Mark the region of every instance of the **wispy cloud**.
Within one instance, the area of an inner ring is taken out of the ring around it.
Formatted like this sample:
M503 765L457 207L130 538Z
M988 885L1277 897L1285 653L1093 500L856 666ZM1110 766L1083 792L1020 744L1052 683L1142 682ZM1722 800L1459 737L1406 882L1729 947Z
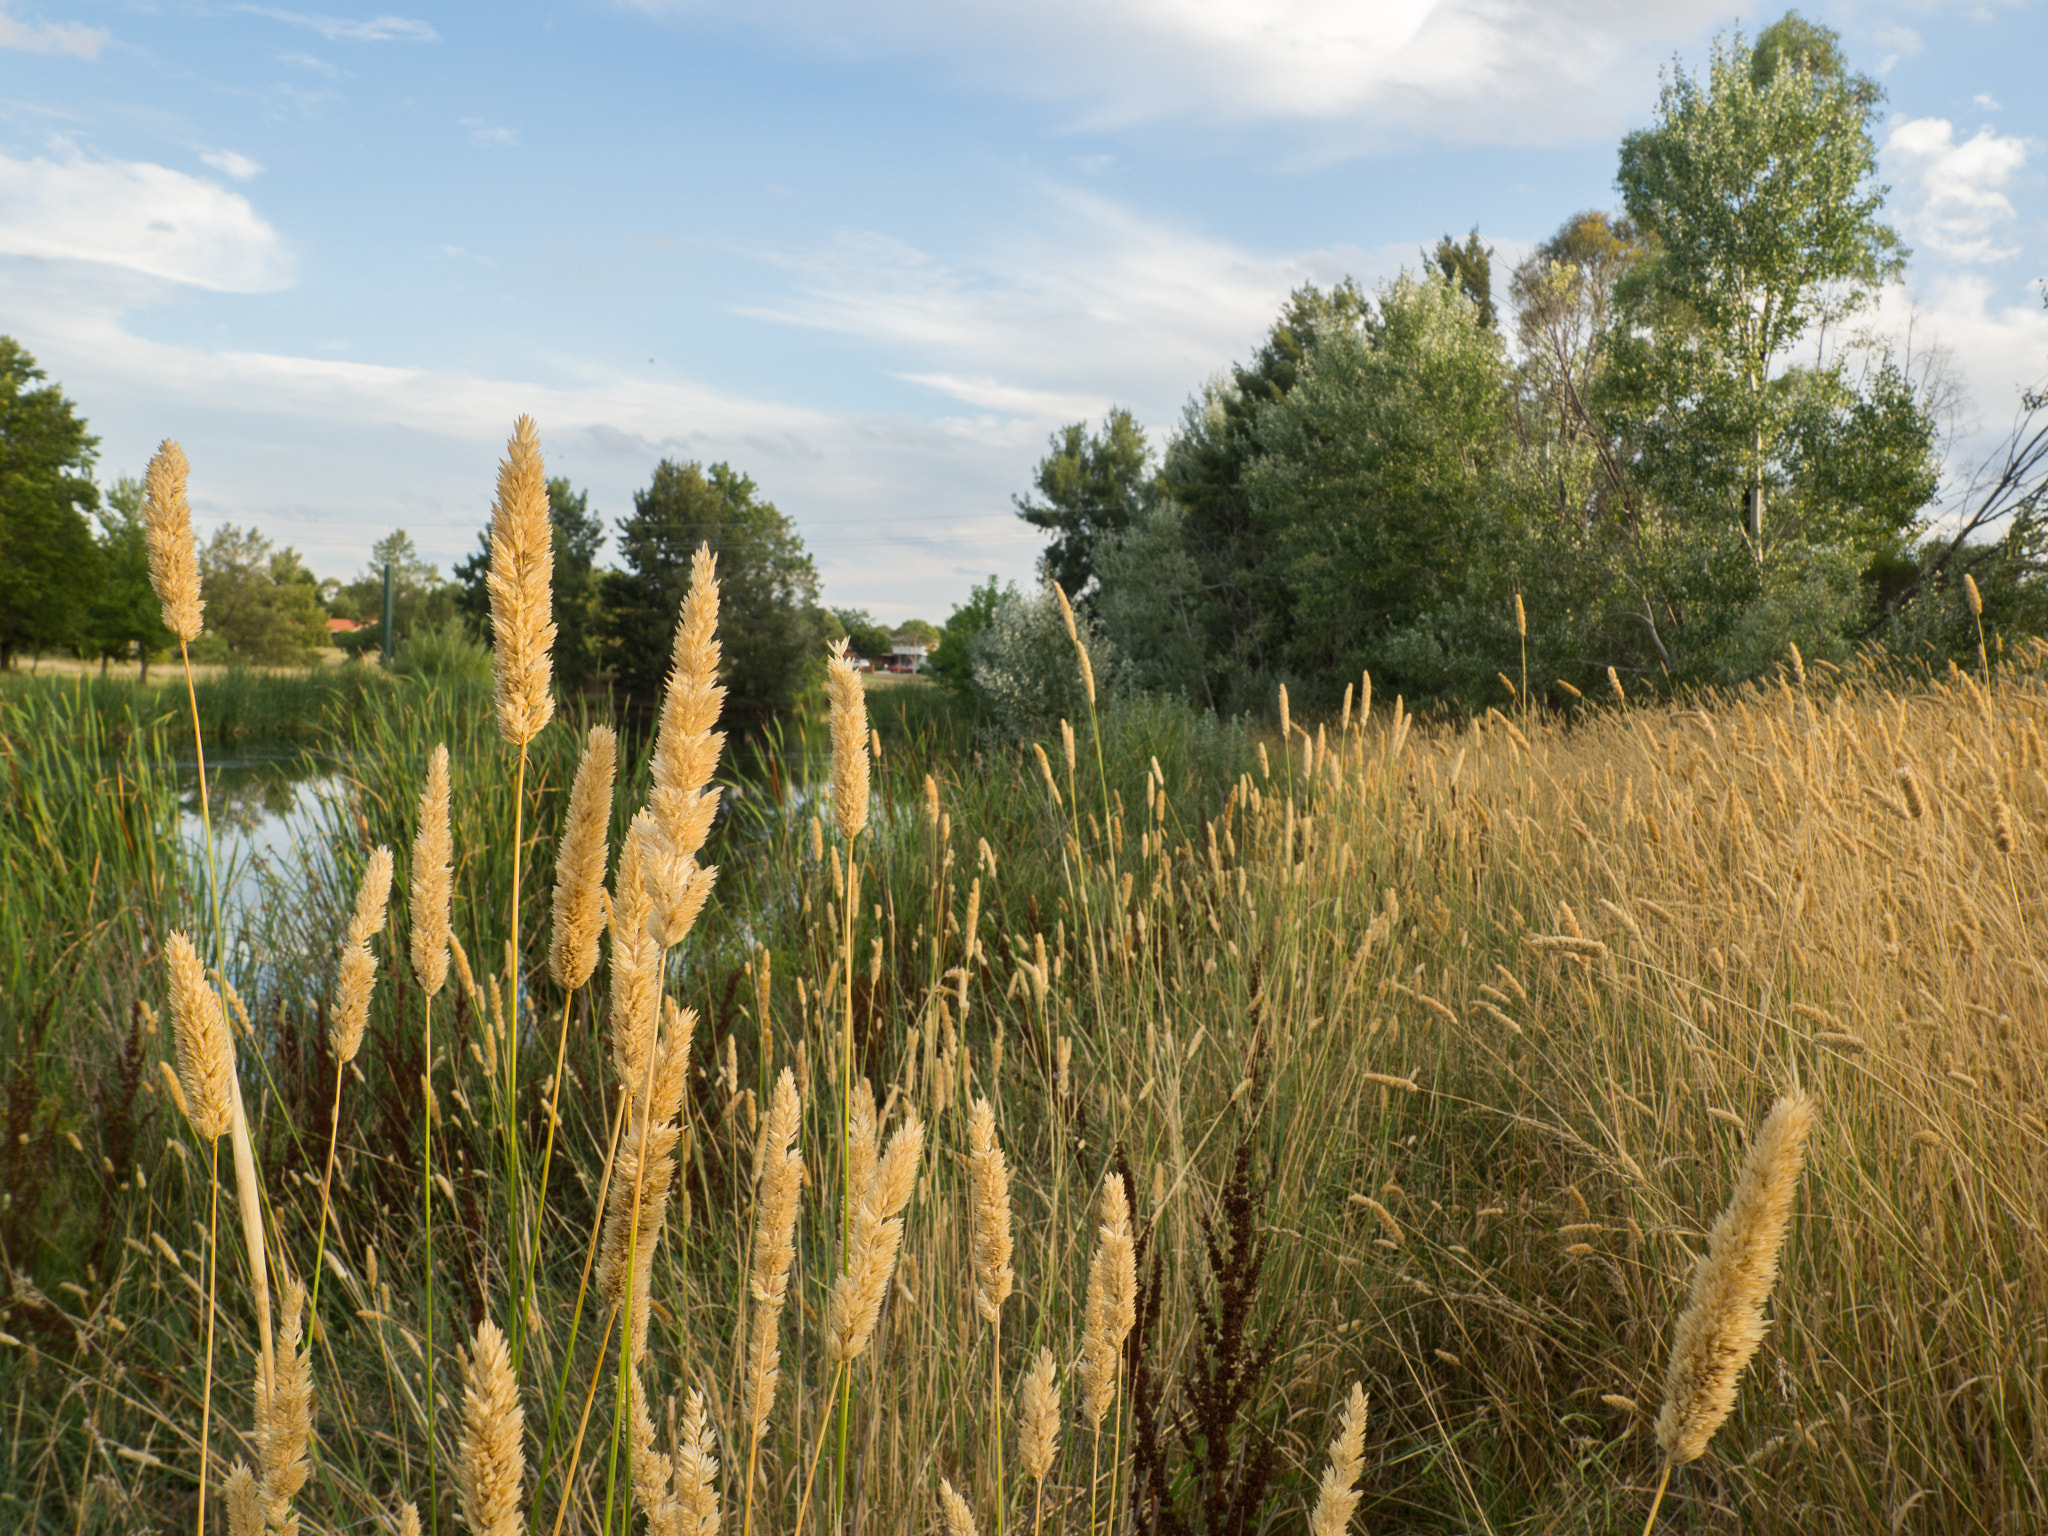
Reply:
M331 79L339 79L344 72L331 63L311 55L300 52L288 52L277 55L277 62L323 74Z
M1988 126L1969 139L1958 142L1954 125L1944 118L1918 118L1899 123L1888 136L1883 153L1887 170L1900 181L1907 195L1901 223L1917 241L1937 253L1965 262L1996 262L2018 254L2018 247L1998 244L1997 232L2017 217L2005 189L2025 164L2032 144L2024 137L2000 135Z
M375 42L391 41L436 42L440 36L427 21L387 15L361 20L250 5L239 7L244 12L308 28L331 41Z
M882 0L852 8L832 0L636 0L650 14L715 12L803 47L858 57L889 53L927 57L959 83L1069 104L1080 126L1115 126L1178 116L1229 122L1276 120L1476 142L1550 142L1612 132L1649 99L1658 63L1728 16L1725 0L1675 0L1649 7L1618 0L1128 0Z
M243 197L205 180L157 164L91 158L65 145L55 158L15 159L0 153L0 254L97 263L200 288L234 292L272 291L291 285L294 264L280 237Z
M467 134L468 143L473 147L484 149L513 148L519 145L519 134L517 130L509 127L488 125L483 118L465 118L458 121L460 126L471 131Z
M10 7L0 0L0 48L50 55L65 55L89 60L97 57L111 35L106 29L75 22L25 21L12 16Z
M254 160L234 151L222 150L203 153L201 159L203 163L237 180L249 180L262 173L264 167Z

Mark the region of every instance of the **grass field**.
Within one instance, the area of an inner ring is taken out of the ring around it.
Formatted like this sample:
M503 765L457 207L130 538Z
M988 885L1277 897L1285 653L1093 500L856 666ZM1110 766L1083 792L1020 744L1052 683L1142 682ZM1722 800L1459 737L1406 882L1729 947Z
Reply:
M655 962L610 957L572 991L550 977L554 869L584 735L558 718L520 755L499 739L488 694L393 688L350 707L351 781L332 806L333 859L281 884L256 933L214 934L201 870L170 835L164 722L117 730L95 695L15 689L0 720L0 861L9 936L0 1384L10 1435L0 1497L15 1528L59 1532L193 1529L206 1419L207 1520L223 1531L238 1458L304 1531L392 1530L409 1500L427 1530L627 1530L732 1530L1245 1532L1304 1528L1353 1382L1369 1396L1354 1531L1639 1531L1662 1465L1651 1431L1689 1271L1766 1108L1797 1084L1819 1112L1762 1347L1706 1456L1675 1473L1658 1528L1710 1532L2012 1532L2048 1529L2048 931L2042 657L2028 654L1985 678L1815 674L1672 706L1417 725L1392 701L1261 741L1169 705L1118 699L1039 752L982 740L931 690L875 690L872 810L855 839L835 825L826 725L813 715L758 757L703 851L720 872L701 920ZM172 1022L160 954L174 925L224 960L270 1306L258 1307L234 1172L169 1104ZM475 975L424 999L408 878L434 745L450 750L453 926ZM343 1068L331 1038L356 886L378 845L398 860L360 1054ZM620 851L651 780L634 751L598 814L620 909ZM1110 1188L1129 1192L1130 1330L1114 1341L1120 1235L1102 1230ZM991 1137L1007 1170L1014 1290L999 1282ZM311 1377L304 1487L293 1486L293 1361ZM783 1303L767 1259L799 1167ZM758 1417L764 1315L781 1354L772 1406ZM290 1282L316 1286L302 1352L290 1348ZM850 1356L844 1318L865 1285L873 1333ZM785 1068L802 1108L776 1116ZM207 1291L219 1296L208 1384Z

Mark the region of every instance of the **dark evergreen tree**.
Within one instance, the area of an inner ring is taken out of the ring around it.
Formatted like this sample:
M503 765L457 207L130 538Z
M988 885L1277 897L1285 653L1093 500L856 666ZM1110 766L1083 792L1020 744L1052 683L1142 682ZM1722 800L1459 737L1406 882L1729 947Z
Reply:
M1056 535L1041 557L1044 574L1059 584L1073 601L1089 604L1096 575L1095 552L1099 540L1126 531L1151 505L1156 495L1156 476L1144 432L1127 408L1117 407L1108 412L1099 435L1090 433L1085 422L1073 422L1051 435L1048 454L1037 467L1033 481L1040 499L1013 498L1019 517Z

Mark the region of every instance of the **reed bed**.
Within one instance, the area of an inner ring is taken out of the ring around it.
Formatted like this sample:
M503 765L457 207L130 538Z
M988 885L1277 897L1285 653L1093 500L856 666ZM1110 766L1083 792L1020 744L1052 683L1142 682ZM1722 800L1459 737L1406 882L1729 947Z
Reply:
M1426 726L1371 695L1240 752L1114 697L1033 751L954 752L885 723L846 677L750 794L719 776L715 566L699 560L654 741L547 715L542 560L519 510L541 450L523 423L500 481L506 671L495 700L434 694L367 718L353 787L333 805L331 849L258 968L209 930L204 901L159 901L151 920L192 930L232 1042L256 1181L240 1187L179 1098L169 973L154 963L131 978L151 1051L134 1175L110 1200L97 1259L54 1244L9 1259L0 1377L12 1432L0 1497L31 1530L192 1530L256 1531L1218 1533L1264 1531L2027 1531L2048 1525L2048 1044L2043 1034L2048 694L2037 653L1913 683L1789 658L1783 681L1676 706L1624 701Z

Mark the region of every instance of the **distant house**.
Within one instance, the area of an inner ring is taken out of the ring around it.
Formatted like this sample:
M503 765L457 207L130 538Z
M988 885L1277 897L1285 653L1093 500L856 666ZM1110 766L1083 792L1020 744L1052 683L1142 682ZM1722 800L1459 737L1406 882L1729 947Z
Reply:
M358 632L364 627L362 623L356 620L338 617L331 617L326 621L328 633L333 636Z
M887 656L878 663L879 669L894 673L918 673L927 669L928 647L899 635L892 642L892 647Z

